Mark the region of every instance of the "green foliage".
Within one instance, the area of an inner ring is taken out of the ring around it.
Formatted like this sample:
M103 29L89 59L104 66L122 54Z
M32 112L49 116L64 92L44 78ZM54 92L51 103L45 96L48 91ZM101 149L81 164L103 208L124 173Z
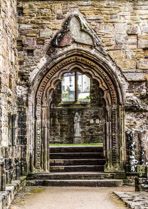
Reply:
M92 146L90 145L99 146L103 146L103 143L85 143L81 144L50 144L50 146L90 146L88 145Z
M68 91L64 91L63 90L62 95L67 95L68 93Z
M67 97L61 99L64 101L68 101L70 99Z
M78 99L82 101L85 100L90 100L90 95L84 98L80 98Z

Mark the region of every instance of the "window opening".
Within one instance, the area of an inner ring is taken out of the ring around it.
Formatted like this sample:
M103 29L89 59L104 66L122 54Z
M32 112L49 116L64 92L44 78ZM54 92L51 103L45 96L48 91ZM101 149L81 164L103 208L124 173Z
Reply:
M78 85L78 101L90 101L90 78L84 74L78 73L78 83L77 81Z
M65 102L71 101L73 102L82 101L89 102L90 100L90 78L84 74L81 73L76 71L77 72L69 73L65 73L62 80L62 101Z
M15 145L15 128L16 114L9 114L8 117L8 128L9 140L9 144L13 146Z
M18 16L23 16L24 12L22 11L24 10L23 7L19 7L17 10L18 14Z
M75 101L75 73L67 73L65 74L64 75L64 76L62 80L62 101Z

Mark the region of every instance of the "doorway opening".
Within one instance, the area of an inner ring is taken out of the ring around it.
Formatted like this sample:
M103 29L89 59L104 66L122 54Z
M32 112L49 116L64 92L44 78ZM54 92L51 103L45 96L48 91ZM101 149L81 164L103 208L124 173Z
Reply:
M72 72L64 73L61 80L58 83L53 93L52 97L52 101L50 105L50 134L49 138L50 150L50 172L89 172L104 171L105 159L103 149L103 144L105 140L105 103L103 91L99 88L99 84L97 80L91 78L90 75L83 73L77 69L74 69Z
M50 105L50 135L49 142L51 146L72 145L70 146L77 145L89 145L93 146L94 145L98 145L103 146L105 139L105 117L106 119L105 110L106 106L105 101L103 97L104 95L103 91L99 87L98 80L93 79L88 75L83 73L77 69L72 72L63 74L62 80L58 82L56 89L55 89L52 97L52 101Z
M37 89L35 103L35 131L34 164L36 169L48 171L50 170L49 162L51 158L49 154L49 145L66 145L70 144L74 146L81 145L101 143L103 144L103 156L105 156L104 172L120 172L124 171L125 154L124 125L124 110L122 90L116 76L112 70L105 64L100 63L100 60L95 60L94 56L92 61L84 51L80 54L79 50L75 56L75 50L68 55L52 66L48 66L45 74L41 76L41 81Z

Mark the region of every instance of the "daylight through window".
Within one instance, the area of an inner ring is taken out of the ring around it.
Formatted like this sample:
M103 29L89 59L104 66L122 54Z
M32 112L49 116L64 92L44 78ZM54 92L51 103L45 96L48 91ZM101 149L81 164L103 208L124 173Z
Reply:
M64 74L62 81L62 101L64 102L73 101L71 102L84 101L89 102L90 100L90 78L84 74L83 74L79 72L74 72L72 73L68 73Z

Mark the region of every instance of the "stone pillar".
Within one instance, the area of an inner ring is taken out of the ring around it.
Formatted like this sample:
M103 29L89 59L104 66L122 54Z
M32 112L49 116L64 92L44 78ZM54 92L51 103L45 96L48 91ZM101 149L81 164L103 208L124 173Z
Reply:
M48 112L48 108L49 107L45 106L43 107L42 108L42 133L41 148L41 154L42 164L42 168L43 170L48 172L49 170L49 146L48 131L48 119L49 121L48 114L49 116Z
M144 165L138 165L137 168L138 177L135 178L135 191L143 191L148 192L148 166Z
M106 140L105 144L106 152L106 163L104 169L105 172L125 172L124 168L125 158L125 148L124 131L123 133L124 128L123 125L124 121L123 108L119 108L119 106L108 106L107 109L108 115L106 121Z
M136 160L135 153L135 149L136 147L134 139L134 132L132 131L127 131L126 134L126 138L127 152L127 156L126 171L128 172L135 173L137 170L137 165L138 161Z
M144 142L142 138L142 132L138 132L139 145L140 147L139 148L140 152L140 156L139 163L140 165L144 165L146 162L146 156L144 155L146 155L144 147Z
M6 189L6 175L5 171L4 164L3 162L0 163L1 171L1 186L0 184L1 188L0 187L1 191L5 191Z
M16 179L17 181L20 177L20 166L19 159L15 159L16 171Z

